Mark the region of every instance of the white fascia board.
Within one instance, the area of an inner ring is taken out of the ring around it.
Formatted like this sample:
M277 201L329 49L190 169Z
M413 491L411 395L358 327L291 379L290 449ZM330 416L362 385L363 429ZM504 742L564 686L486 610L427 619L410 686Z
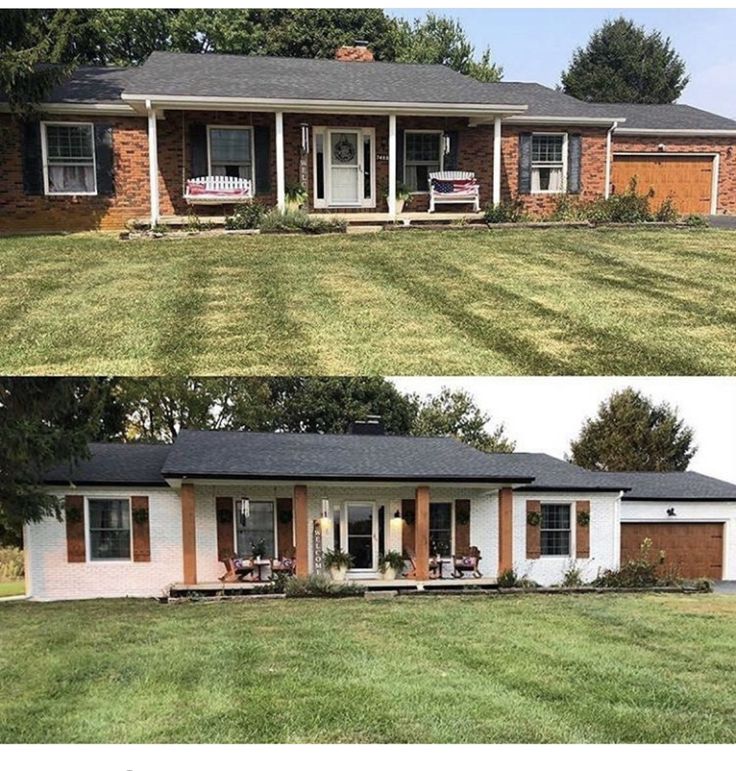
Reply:
M551 124L572 125L587 125L609 127L615 122L624 122L625 118L604 118L547 116L527 116L523 114L502 119L504 124L513 125L547 125Z
M147 100L160 109L195 109L205 110L244 109L255 112L271 112L280 111L307 112L327 114L364 114L439 115L486 116L499 113L511 114L524 113L528 105L499 104L359 101L345 101L298 99L293 100L262 98L216 97L124 94L120 97L137 109L143 109Z
M99 115L135 115L136 111L133 107L127 104L83 103L40 103L37 108L40 113L48 114ZM5 113L11 113L9 104L0 104L0 112Z
M622 135L650 135L673 136L732 136L736 137L736 129L650 129L622 128L617 128L614 133Z

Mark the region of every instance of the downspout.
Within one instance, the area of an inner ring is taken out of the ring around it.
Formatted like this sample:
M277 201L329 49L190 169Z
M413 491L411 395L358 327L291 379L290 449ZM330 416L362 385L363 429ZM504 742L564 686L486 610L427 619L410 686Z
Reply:
M608 131L606 141L606 156L605 179L605 184L604 197L607 201L610 195L612 160L612 135L618 125L618 121L614 121Z

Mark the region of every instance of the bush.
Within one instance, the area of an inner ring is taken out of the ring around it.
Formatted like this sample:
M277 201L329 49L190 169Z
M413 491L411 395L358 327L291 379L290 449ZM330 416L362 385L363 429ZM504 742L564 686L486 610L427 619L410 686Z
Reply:
M24 577L24 555L21 549L14 547L0 547L0 581L14 581Z
M628 189L623 193L611 195L608 199L602 198L586 206L585 210L586 218L590 221L597 224L608 223L638 223L652 221L654 218L650 210L651 191L642 195L637 192L637 178L633 177Z
M581 569L574 564L570 564L563 575L561 586L570 588L579 587L584 584Z
M684 224L689 227L700 228L706 228L711 226L706 217L698 214L692 214L687 216L684 220Z
M249 201L235 206L233 215L226 217L225 222L226 229L233 230L251 230L259 228L266 212L266 208L261 203L254 201Z
M261 232L267 233L292 232L302 232L310 234L317 234L333 232L346 232L346 222L338 218L327 219L315 218L310 217L307 213L301 210L288 210L282 213L277 209L272 209L266 213L261 222Z
M507 569L498 575L497 581L500 588L512 588L517 586L518 578L516 571L513 569Z
M679 214L675 206L674 201L671 196L667 196L663 201L655 214L656 221L661 222L674 222L678 220Z
M652 541L646 537L641 545L638 557L627 562L617 570L607 570L602 573L592 582L594 586L616 588L643 588L659 586L676 585L681 581L675 571L662 572L661 567L664 561L665 556L664 552L660 552L656 560L651 558Z
M523 201L518 198L503 201L497 205L490 204L486 209L484 213L484 221L489 224L501 223L518 222L525 220Z
M581 203L577 196L567 195L563 195L556 198L554 211L551 217L552 221L583 221L587 219L585 205Z
M346 596L360 596L365 591L359 586L348 583L334 583L328 577L321 575L312 575L306 578L299 578L292 576L286 579L284 586L284 592L287 597L323 597Z

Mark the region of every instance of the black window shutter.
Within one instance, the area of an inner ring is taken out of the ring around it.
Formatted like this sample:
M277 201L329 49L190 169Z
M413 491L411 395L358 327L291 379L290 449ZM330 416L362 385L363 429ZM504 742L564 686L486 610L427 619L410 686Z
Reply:
M22 169L23 187L25 195L43 195L44 191L43 180L43 165L41 143L41 126L39 121L27 121L22 126Z
M580 134L574 134L568 136L568 169L567 192L573 194L579 194L581 191L581 172L582 150L582 139Z
M114 180L113 130L111 125L103 124L95 124L94 128L96 171L97 195L111 196L115 193Z
M397 130L396 135L396 179L397 185L403 184L404 178L404 130Z
M449 138L449 152L443 156L444 170L459 170L459 131L445 131L445 136Z
M264 194L271 192L271 186L270 127L266 126L255 126L254 131L255 159L255 168L256 194Z
M531 194L532 149L532 133L520 133L519 138L519 195Z
M208 175L207 141L207 128L205 124L193 123L189 125L190 161L190 174L191 178L206 176Z

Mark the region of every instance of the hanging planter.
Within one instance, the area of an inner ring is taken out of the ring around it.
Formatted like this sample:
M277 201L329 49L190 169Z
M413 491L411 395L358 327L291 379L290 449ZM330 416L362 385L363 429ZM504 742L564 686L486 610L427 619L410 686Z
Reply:
M584 526L588 526L590 521L590 515L589 511L580 511L576 513L576 520L579 525Z
M533 511L527 512L527 524L535 527L541 525L541 512Z

